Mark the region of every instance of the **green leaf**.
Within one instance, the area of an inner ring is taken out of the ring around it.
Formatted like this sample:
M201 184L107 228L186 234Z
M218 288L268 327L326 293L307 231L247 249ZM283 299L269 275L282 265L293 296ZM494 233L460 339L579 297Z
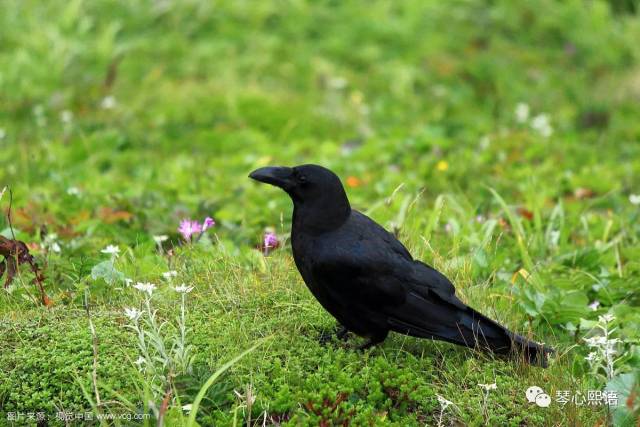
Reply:
M213 373L201 388L196 397L192 405L187 424L188 427L192 427L197 426L195 419L199 408L199 404L206 394L208 390L222 374L247 355L252 352L265 341L261 340L252 347L246 350L231 360L220 367L217 371Z
M104 261L94 266L91 271L91 276L93 280L104 279L108 284L112 284L118 281L123 281L125 278L124 274L116 269L114 264L112 260L107 260L109 261Z
M640 393L640 385L633 373L627 373L616 376L607 383L605 390L608 392L613 392L617 394L618 401L618 405L611 407L613 415L613 424L617 427L634 427L636 418L634 411L638 409L637 397L635 406L628 407L627 402L632 392Z

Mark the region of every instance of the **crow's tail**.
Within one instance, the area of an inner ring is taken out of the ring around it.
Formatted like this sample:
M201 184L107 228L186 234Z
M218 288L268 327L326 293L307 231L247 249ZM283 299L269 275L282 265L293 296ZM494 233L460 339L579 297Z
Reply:
M414 294L410 294L407 303L403 306L403 310L398 310L388 318L390 329L402 333L417 337L437 339L498 354L518 357L522 357L525 362L542 367L547 367L547 356L554 352L552 348L536 343L510 331L496 322L460 302L453 304L429 301Z
M534 365L546 368L548 355L554 352L553 348L536 343L510 331L501 325L469 307L462 314L457 325L459 329L460 337L463 345L470 347L474 347L492 352L496 354L510 355L523 358L527 362Z

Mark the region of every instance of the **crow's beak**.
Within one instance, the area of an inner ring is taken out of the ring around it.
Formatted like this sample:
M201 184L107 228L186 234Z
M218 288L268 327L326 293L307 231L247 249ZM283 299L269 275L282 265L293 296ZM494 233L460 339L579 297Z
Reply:
M257 181L270 184L284 189L285 191L289 189L293 183L292 178L292 168L286 167L262 167L250 173L249 177Z

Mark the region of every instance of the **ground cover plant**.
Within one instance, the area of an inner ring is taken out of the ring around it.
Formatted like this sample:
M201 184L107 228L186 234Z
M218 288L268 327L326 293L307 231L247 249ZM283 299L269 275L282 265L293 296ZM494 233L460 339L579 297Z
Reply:
M48 423L203 425L636 425L640 403L640 293L640 18L632 1L491 1L322 2L92 1L46 2L7 0L0 9L0 249L0 425L32 425L45 418ZM342 176L352 204L397 234L415 256L450 276L462 300L523 335L553 345L558 352L546 370L449 345L392 334L382 346L361 353L338 341L321 344L318 337L336 326L303 285L289 253L290 201L279 192L251 183L246 174L261 165L322 163Z

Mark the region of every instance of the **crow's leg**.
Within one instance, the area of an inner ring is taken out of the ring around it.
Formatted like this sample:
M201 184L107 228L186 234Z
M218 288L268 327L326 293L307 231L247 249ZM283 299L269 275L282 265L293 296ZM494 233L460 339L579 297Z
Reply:
M386 338L388 334L388 330L381 332L371 336L367 342L363 344L358 347L358 350L365 350L383 342Z
M322 331L319 336L318 341L321 345L325 345L329 343L332 340L334 333L333 331Z
M326 344L332 341L335 336L341 340L346 340L348 331L347 328L339 324L336 330L328 331L322 331L319 337L320 344Z
M336 333L336 336L341 340L345 340L347 339L348 329L344 326L340 325Z

